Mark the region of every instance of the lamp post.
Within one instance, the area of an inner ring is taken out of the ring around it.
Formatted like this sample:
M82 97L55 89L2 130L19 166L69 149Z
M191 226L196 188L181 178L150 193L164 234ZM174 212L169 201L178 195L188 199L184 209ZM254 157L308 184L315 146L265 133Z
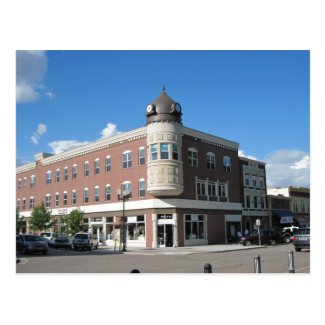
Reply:
M118 196L118 200L122 200L123 204L122 213L122 251L125 252L126 252L126 236L125 221L126 217L125 216L125 201L128 200L130 193L131 192L127 189L123 189L123 187L121 187L117 192Z

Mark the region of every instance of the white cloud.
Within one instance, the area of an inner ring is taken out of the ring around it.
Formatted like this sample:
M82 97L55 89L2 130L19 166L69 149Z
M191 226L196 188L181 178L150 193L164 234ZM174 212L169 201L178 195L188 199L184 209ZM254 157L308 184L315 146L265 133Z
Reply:
M55 141L48 143L48 146L52 149L52 153L56 154L69 150L73 149L78 147L89 143L88 141L80 142L79 142L75 140L63 140L61 141Z
M50 91L48 92L45 93L45 94L50 100L55 98L55 95Z
M45 51L16 51L16 101L20 103L29 102L35 101L39 99L40 95L40 90L48 88L42 83L45 76L47 69L48 59ZM48 94L47 96L51 99L53 98L54 94L51 92L47 92L53 95L51 98Z
M30 138L31 142L35 144L38 144L41 136L47 132L47 127L46 125L41 123L42 124L39 124L37 129L35 133L34 131L32 135Z
M258 160L256 157L249 155L244 154L244 151L243 150L239 150L238 153L239 156L242 157L255 160Z
M280 150L273 152L266 156L265 160L263 160L266 164L266 171L268 187L273 187L277 186L281 187L294 186L310 187L310 156L305 152L298 150Z
M121 132L117 130L117 126L116 125L112 123L108 123L106 127L101 132L101 139L111 137L115 135L120 134Z

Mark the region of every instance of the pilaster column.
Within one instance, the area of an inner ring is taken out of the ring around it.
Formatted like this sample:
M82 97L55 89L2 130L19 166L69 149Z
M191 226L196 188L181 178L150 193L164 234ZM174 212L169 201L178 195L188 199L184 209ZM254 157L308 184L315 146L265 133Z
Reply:
M152 248L157 248L158 244L157 241L157 214L152 214L152 237L153 235L152 240Z
M177 213L174 213L173 216L173 222L174 220L173 229L173 247L178 247L178 225L177 220L178 222Z

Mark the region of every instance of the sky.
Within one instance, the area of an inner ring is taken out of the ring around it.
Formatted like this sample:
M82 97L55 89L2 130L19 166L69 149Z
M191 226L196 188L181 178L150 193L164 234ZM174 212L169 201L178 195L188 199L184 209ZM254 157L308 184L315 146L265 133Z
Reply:
M267 187L310 186L309 167L310 162L309 51L184 51L75 51L16 51L16 142L17 166L33 161L35 154L40 152L57 153L122 132L129 131L145 125L145 110L147 105L160 95L164 85L169 96L182 105L183 123L182 125L240 143L240 156L253 158L267 163Z

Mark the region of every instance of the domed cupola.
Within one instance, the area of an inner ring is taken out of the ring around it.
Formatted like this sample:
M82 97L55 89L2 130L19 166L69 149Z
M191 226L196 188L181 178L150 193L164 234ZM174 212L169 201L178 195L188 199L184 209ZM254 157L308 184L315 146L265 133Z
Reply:
M166 121L171 121L175 122L182 123L181 114L182 116L181 108L180 104L174 101L166 92L163 85L163 91L152 103L147 106L146 113L146 118L147 116L146 123L147 125L151 123Z

